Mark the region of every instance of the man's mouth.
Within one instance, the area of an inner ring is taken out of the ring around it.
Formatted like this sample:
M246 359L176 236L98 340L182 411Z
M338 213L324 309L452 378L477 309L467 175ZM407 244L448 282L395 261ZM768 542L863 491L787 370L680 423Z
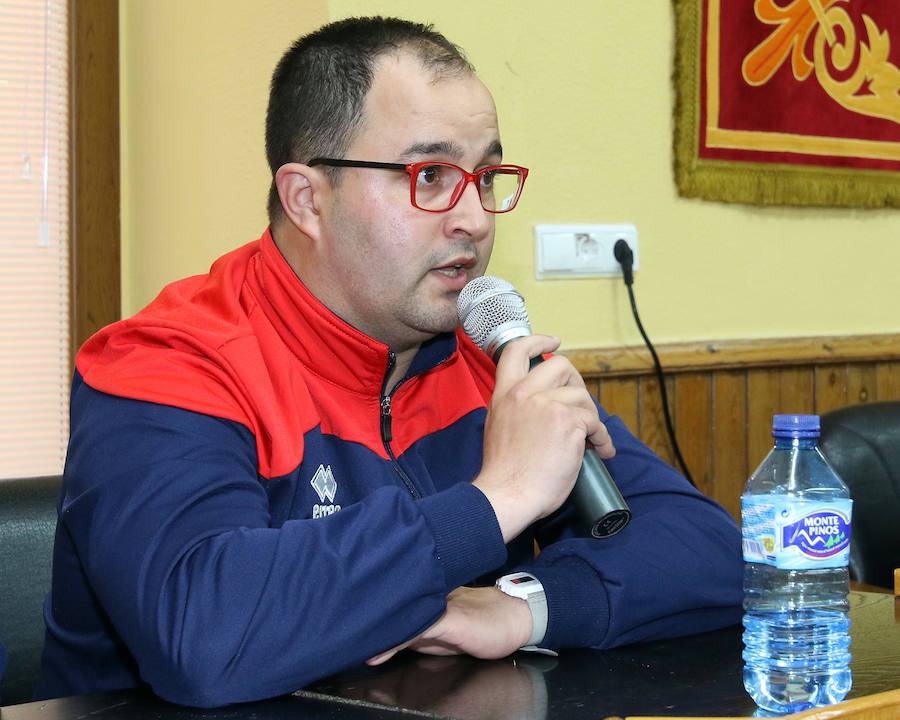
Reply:
M461 272L465 273L465 266L458 264L450 266L436 269L438 270L436 271L448 277L457 277Z
M435 271L449 278L455 278L466 273L470 269L474 268L477 263L476 257L459 257L458 258L443 266L435 268Z

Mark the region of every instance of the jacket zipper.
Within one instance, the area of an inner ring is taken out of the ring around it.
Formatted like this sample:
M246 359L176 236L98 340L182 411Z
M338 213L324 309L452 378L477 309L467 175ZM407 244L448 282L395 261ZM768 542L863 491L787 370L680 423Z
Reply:
M391 397L397 388L393 389L390 394L384 392L388 377L395 361L394 353L390 351L380 403L380 431L383 444L392 462L394 468L413 498L420 500L421 496L415 487L412 481L401 467L390 446L392 439Z
M389 444L392 440L391 396L383 396L381 399L381 433L384 444Z

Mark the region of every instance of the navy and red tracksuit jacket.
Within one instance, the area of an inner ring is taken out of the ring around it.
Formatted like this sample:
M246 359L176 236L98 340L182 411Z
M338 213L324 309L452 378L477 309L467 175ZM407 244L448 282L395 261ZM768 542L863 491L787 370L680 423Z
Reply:
M471 482L480 469L484 421L493 386L494 364L459 330L424 343L405 379L389 394L384 386L392 360L390 349L353 329L317 301L297 278L266 231L261 238L220 258L207 274L171 284L144 310L97 333L79 351L71 398L71 431L55 547L52 588L45 607L47 633L38 698L148 685L161 697L188 705L211 706L279 695L359 663L420 633L443 614L446 594L460 585L486 583L513 569L529 569L543 582L549 605L546 647L607 647L640 640L693 633L733 623L740 619L741 576L740 536L734 521L631 435L620 421L600 409L618 452L607 464L634 515L629 527L604 541L577 536L573 509L565 507L505 547L492 507Z

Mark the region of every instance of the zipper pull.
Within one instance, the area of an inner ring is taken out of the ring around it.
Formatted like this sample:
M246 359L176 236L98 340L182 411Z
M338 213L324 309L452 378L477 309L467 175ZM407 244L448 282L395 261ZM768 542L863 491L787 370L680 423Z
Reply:
M380 417L381 425L381 433L384 442L388 443L392 440L391 417L391 400L390 396L383 396L381 400L381 413Z

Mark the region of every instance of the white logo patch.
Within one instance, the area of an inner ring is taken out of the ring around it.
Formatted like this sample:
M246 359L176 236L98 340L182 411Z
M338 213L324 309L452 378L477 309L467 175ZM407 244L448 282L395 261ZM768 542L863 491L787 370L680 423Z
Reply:
M327 500L331 503L334 501L337 490L337 484L330 466L324 466L320 464L313 477L310 482L311 486L315 489L322 504Z

